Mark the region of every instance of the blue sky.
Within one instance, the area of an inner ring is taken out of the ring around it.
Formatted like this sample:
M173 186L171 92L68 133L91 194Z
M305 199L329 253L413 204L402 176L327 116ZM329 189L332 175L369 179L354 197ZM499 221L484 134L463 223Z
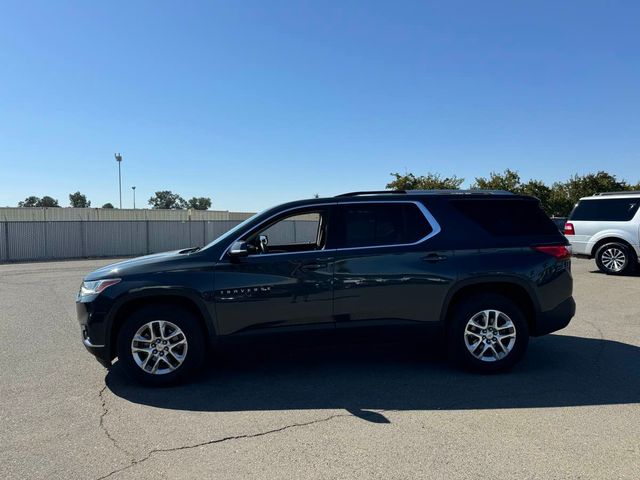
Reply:
M109 201L117 205L117 166L112 154L123 153L123 207L131 207L131 185L137 185L137 206L142 206L155 190L170 189L184 196L211 196L216 209L258 210L282 201L354 190L384 188L392 171L433 172L461 176L470 181L493 170L517 169L523 177L551 181L602 169L636 183L640 175L640 1L442 1L305 1L109 2L3 2L0 18L0 205L14 205L29 195L52 195L68 206L68 194L79 189L97 206Z

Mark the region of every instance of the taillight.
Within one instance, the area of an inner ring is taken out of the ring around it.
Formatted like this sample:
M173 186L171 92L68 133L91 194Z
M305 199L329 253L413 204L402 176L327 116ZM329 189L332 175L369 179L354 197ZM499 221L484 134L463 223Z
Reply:
M575 235L575 230L573 224L569 222L565 223L564 231L564 235Z
M558 260L562 260L567 259L571 257L571 251L570 247L559 245L546 245L542 246L535 246L531 248L535 250L545 254L550 255L554 257Z

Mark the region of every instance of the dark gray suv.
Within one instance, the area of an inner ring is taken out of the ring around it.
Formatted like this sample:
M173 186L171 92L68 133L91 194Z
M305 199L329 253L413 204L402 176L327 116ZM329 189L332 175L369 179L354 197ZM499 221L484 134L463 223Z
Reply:
M86 276L76 302L85 347L108 367L116 356L127 372L144 383L160 386L180 380L200 366L207 350L233 340L259 341L266 335L276 335L280 338L349 335L359 337L400 333L416 339L428 331L442 335L454 359L466 367L481 372L497 372L513 366L525 352L530 335L542 335L565 327L575 313L568 241L539 207L538 199L499 192L469 191L354 192L331 198L297 201L275 207L249 219L206 246L133 259L102 268ZM286 233L293 227L299 230L295 240Z

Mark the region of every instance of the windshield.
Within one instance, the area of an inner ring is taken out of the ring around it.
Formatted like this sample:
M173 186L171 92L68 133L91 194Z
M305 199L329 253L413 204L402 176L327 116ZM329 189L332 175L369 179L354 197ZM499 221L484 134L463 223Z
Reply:
M214 240L202 248L205 249L217 245L228 240L229 238L234 236L237 232L243 228L254 219L262 213L262 212L255 214L243 221Z

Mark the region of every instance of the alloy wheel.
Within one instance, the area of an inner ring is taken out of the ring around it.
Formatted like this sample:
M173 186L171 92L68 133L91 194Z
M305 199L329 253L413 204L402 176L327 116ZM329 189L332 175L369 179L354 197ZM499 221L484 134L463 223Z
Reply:
M514 324L507 314L501 311L489 309L481 311L473 315L467 322L464 333L464 339L466 347L471 354L477 359L484 362L493 362L505 358L512 350L515 344L516 338L516 329Z
M134 361L144 372L155 375L163 375L174 371L182 365L187 355L188 345L186 337L181 329L172 322L161 320L155 320L144 324L137 331L133 337L131 344L131 351Z
M601 261L604 266L609 270L615 272L619 272L623 269L626 264L626 256L624 252L620 249L616 247L612 247L605 250L601 255Z

